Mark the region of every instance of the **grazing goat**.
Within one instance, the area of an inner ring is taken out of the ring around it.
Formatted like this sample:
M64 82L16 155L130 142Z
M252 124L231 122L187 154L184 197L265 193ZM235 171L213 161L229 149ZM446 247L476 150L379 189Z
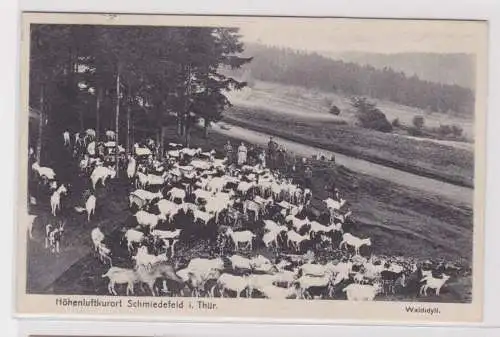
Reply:
M435 289L436 295L437 296L441 295L440 294L440 290L445 283L449 280L450 276L445 274L442 274L442 278L436 278L431 275L432 276L427 276L422 279L421 282L425 281L425 284L421 286L420 293L422 295L427 296L427 291L430 287L430 289Z
M373 301L375 297L380 291L380 285L378 284L371 285L359 284L352 283L343 289L342 291L346 293L347 299L351 301Z
M92 214L92 217L95 213L96 203L96 198L92 193L88 198L86 202L85 207L87 214L88 222L90 222L90 218Z
M162 239L178 239L182 231L182 229L177 229L172 231L158 230L154 230L152 231L152 235L157 236Z
M60 185L58 189L54 191L50 199L51 211L53 216L56 216L56 212L61 209L60 203L61 199L61 195L63 195L67 194L67 190L65 186L66 185Z
M272 285L266 285L258 289L264 296L265 298L278 300L291 298L293 296L297 297L297 293L296 289L292 287L287 288L283 288L278 286Z
M99 258L102 263L104 263L108 262L111 267L112 265L112 260L110 254L111 256L111 250L103 244L102 243L97 246L98 254Z
M248 287L249 283L248 277L236 276L230 274L224 273L218 279L216 284L211 291L212 297L214 297L214 291L215 287L219 287L220 291L222 297L224 297L225 290L228 290L236 292L236 297L239 298L242 292Z
M229 259L231 263L233 270L241 269L242 270L250 270L252 269L251 260L238 255L234 255L229 258Z
M163 286L165 292L167 291L166 286L166 280L170 280L176 282L180 284L184 284L184 281L176 274L174 269L172 265L163 262L159 262L152 266L152 268L148 270L147 268L140 268L136 270L137 275L139 281L146 284L150 290L153 296L157 296L154 286L157 279L162 278L164 279Z
M53 169L46 167L41 167L38 162L36 162L32 164L32 169L37 172L40 177L45 178L49 180L54 180L56 175Z
M326 295L332 296L333 289L331 285L331 277L329 276L318 277L306 276L302 276L294 282L298 288L298 295L302 298L312 298L310 288L317 288L321 289L322 297Z
M157 206L162 218L166 220L167 218L171 221L172 221L174 217L182 207L179 205L175 203L165 199L162 199L158 201Z
M45 247L50 249L52 253L60 253L60 244L62 236L64 231L64 227L65 223L61 222L58 227L54 228L51 224L47 224L46 229Z
M371 239L369 238L361 239L349 233L344 233L343 236L342 240L339 245L339 249L342 249L343 246L348 246L346 245L352 246L354 247L355 253L356 255L360 255L360 250L361 246L365 245L367 246L371 246Z
M95 190L97 183L100 182L102 183L102 186L105 186L105 183L108 178L113 180L116 176L116 171L113 169L107 167L101 166L95 168L91 174L90 178L91 180L93 189Z
M299 234L293 230L289 230L287 233L287 240L288 246L296 250L296 251L300 251L301 247L301 243L309 239L309 235L303 235L303 236Z
M187 267L191 270L210 270L212 269L222 271L224 268L224 261L220 258L209 259L199 258L193 258L189 263Z
M97 253L99 246L103 243L101 242L105 239L105 235L102 232L99 227L95 227L97 228L92 229L91 233L91 237L94 247L94 249Z
M131 179L135 176L136 170L136 162L135 158L132 157L134 156L128 156L127 175L128 178Z
M146 268L147 271L150 271L153 266L158 263L165 262L168 260L167 256L165 255L156 255L148 254L147 251L147 247L143 246L141 246L138 250L135 256L132 256L132 258L135 262L136 268L138 269L142 267Z
M154 230L158 224L159 221L162 217L161 213L160 215L152 214L142 210L140 210L133 216L136 218L137 222L140 226L144 226L149 228L150 230Z
M112 295L118 295L115 288L115 284L126 284L127 286L126 291L126 295L130 295L134 294L134 285L138 280L137 274L134 270L117 267L111 267L106 273L101 276L109 279L108 288L108 292Z
M124 238L127 242L127 246L129 253L131 253L133 248L133 244L136 243L140 244L140 243L144 241L145 237L143 233L134 229L129 229L124 233Z
M233 232L232 228L228 228L226 232L226 235L230 238L231 238L233 242L236 249L238 249L241 243L245 243L246 244L248 249L252 251L252 245L253 241L256 237L257 236L250 231L249 230L243 231Z
M30 239L33 239L33 233L32 235L33 228L33 224L36 217L36 215L28 215L26 220L27 224L27 231Z
M70 144L70 135L68 131L67 131L63 132L64 147L65 146L69 146Z
M335 270L336 269L332 262L330 262L326 264L325 265L308 263L304 264L300 267L299 272L303 276L317 276L315 277L331 276Z
M183 202L184 202L186 197L186 193L185 190L184 190L174 187L167 193L167 198L169 195L169 200L173 202L174 201L177 199L179 199Z
M261 205L258 203L254 201L250 200L246 200L243 204L243 211L246 216L247 214L248 209L254 213L254 221L258 221L258 219L263 210Z

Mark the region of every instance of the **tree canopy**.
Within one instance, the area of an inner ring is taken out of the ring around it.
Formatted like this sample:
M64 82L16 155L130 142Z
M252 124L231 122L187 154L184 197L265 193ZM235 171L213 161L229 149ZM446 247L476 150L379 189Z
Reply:
M188 132L192 122L200 118L210 121L220 120L223 110L231 104L225 95L228 91L241 89L247 84L221 74L220 70L225 67L238 68L253 59L240 56L244 49L237 28L215 27L168 27L69 25L31 25L30 76L30 106L41 110L48 119L51 132L58 133L67 128L76 131L91 127L100 129L122 127L124 122L120 117L120 107L133 111L133 121L143 123L150 128L160 129L167 115L173 113L183 125L183 131Z

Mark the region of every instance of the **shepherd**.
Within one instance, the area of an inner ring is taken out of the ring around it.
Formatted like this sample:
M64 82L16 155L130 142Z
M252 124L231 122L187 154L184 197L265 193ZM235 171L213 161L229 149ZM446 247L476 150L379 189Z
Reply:
M304 173L305 177L305 186L310 189L312 186L312 170L310 166L307 166Z
M244 144L243 141L240 146L238 148L238 164L239 166L243 166L246 163L247 159L247 149Z
M276 142L274 142L273 137L270 137L268 144L268 148L269 164L270 167L273 168L275 167L275 159L277 148L278 147Z
M226 154L228 165L231 165L233 160L233 148L229 140L228 140L224 147L224 149Z

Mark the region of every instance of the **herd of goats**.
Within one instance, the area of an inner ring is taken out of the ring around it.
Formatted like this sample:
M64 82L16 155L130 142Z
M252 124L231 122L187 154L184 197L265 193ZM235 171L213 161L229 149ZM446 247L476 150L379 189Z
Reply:
M79 178L88 182L90 192L83 207L73 205L76 212L86 213L86 219L90 224L95 214L96 204L105 201L97 198L96 189L108 189L108 180L127 179L130 190L127 202L135 220L133 226L122 226L121 230L105 235L100 223L89 232L96 260L110 267L102 277L108 280L108 294L118 295L117 286L122 294L135 295L137 285L154 296L179 296L186 293L192 296L219 296L272 298L343 299L358 301L370 301L381 294L385 297L399 293L414 296L429 296L428 289L439 297L441 288L457 270L453 265L427 261L423 263L406 258L377 256L365 253L370 251L371 239L358 237L350 232L351 212L338 192L324 200L324 210L319 210L311 205L312 192L278 170L271 170L260 163L254 166L230 164L214 150L205 153L199 148L187 148L170 142L163 161L155 160L154 151L145 144L135 144L132 153L128 154L126 171L120 176L98 156L86 153L75 160L79 170ZM35 162L31 165L32 175L37 183L48 187L52 216L57 219L61 202L69 187L59 183L53 169ZM56 253L60 253L60 244L64 231L64 221L58 225L48 224L45 229L45 247ZM192 248L189 259L179 260L179 246L186 252L190 253L189 247L206 240L209 252ZM28 236L33 239L32 228L35 215L28 215ZM128 260L128 266L117 266L117 257L121 254ZM64 146L71 147L69 136L64 134ZM91 137L85 140L85 146L95 146Z

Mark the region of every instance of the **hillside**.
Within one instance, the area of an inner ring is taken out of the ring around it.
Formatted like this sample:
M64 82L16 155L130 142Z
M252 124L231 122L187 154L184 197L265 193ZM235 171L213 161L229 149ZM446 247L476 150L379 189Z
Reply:
M389 54L358 52L343 52L339 53L325 52L322 55L346 62L351 62L363 65L370 65L377 69L382 69L386 67L392 68L396 71L405 73L408 77L415 75L421 79L433 82L461 86L467 88L474 89L475 85L474 59L472 55L464 54L448 54L426 53L407 53Z
M470 89L455 85L449 85L422 80L416 75L409 77L402 72L396 71L390 68L378 69L370 65L361 65L337 60L315 53L310 53L284 48L272 47L256 44L247 44L243 56L254 57L253 61L238 71L230 71L231 75L241 77L252 85L252 81L257 80L320 90L327 93L334 92L348 96L355 95L361 95L392 102L424 110L465 117L472 117L474 110L474 92Z

